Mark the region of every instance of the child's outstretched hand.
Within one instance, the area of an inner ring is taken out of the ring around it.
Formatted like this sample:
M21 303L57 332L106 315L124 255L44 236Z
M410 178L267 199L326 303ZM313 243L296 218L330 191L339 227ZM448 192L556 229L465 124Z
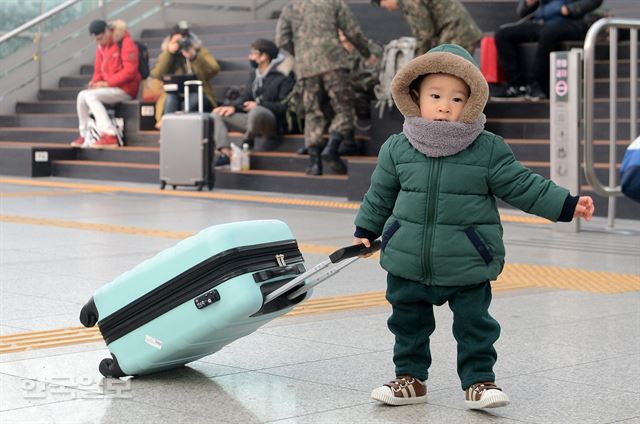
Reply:
M580 196L573 215L574 218L579 217L589 221L592 217L594 210L594 204L592 198L589 196Z
M365 238L356 238L358 237L354 238L353 245L356 245L363 244L368 248L372 247L371 246L371 244L369 240ZM359 256L362 258L366 258L372 255L372 253L367 253L369 254L361 255Z

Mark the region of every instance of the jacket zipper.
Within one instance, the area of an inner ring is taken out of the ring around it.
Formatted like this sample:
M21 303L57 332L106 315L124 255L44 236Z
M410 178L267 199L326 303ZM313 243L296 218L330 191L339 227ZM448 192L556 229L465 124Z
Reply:
M428 184L429 182L429 193L427 202L427 213L425 226L424 247L427 256L423 255L423 264L426 283L431 284L432 277L433 257L432 250L433 234L435 225L434 218L436 209L437 197L439 189L439 177L441 166L441 162L439 158L433 158L434 163L431 169Z
M112 342L204 292L211 289L228 280L242 274L279 266L276 254L283 254L285 260L291 263L304 260L294 239L289 241L231 249L220 253L198 264L103 319L98 323L101 332L107 344Z

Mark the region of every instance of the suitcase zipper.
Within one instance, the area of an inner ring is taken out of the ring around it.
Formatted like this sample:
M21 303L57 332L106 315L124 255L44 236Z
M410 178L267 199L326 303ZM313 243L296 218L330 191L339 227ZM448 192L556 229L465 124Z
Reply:
M233 248L218 254L198 264L127 305L98 322L99 327L107 345L165 313L228 280L242 274L258 271L271 267L275 267L285 260L289 263L299 262L304 260L295 240L285 241Z

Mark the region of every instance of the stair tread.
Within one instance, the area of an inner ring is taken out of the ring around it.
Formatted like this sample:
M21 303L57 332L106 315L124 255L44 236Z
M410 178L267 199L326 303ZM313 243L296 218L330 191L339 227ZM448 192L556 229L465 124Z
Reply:
M93 166L112 167L127 168L150 169L159 169L159 164L149 164L130 162L101 161L81 160L55 160L54 163L64 165L76 165Z
M302 172L284 171L262 170L252 170L237 172L232 172L226 169L216 169L216 172L227 173L255 175L275 176L290 177L294 177L316 179L327 179L347 181L349 176L343 175L325 174L321 176L316 176L308 175Z
M71 148L70 144L52 143L43 143L31 142L9 141L0 141L0 148L4 147L5 148L26 148L24 149L31 148Z
M263 151L265 152L251 152L251 156L270 157L302 158L307 159L309 155L300 155L294 152ZM361 159L365 160L370 159L376 160L377 156L365 156L355 155L353 156L341 156L341 158L351 160L357 159Z
M60 132L77 133L79 129L75 128L70 128L48 127L0 127L0 131L22 131L45 132L50 132L55 131Z

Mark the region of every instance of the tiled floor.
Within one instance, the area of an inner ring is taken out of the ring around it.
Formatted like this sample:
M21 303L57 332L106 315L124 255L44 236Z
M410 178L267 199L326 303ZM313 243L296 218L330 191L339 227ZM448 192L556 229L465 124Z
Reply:
M498 382L512 398L510 406L484 412L466 411L455 367L455 343L450 331L452 319L448 307L437 308L438 327L431 340L434 361L430 370L428 404L385 408L369 398L370 389L393 377L392 353L393 339L385 326L390 310L388 306L276 319L250 336L238 340L221 351L178 370L127 380L103 379L96 366L109 353L102 342L0 354L0 422L175 423L393 423L416 422L447 423L640 423L640 291L610 294L565 289L531 288L495 292L491 311L502 326L496 370ZM83 192L61 187L42 188L0 182L0 335L78 326L79 309L97 289L144 259L178 242L176 238L158 236L157 232L195 232L210 225L239 220L278 218L288 223L301 244L338 247L350 243L354 210L349 210L114 192ZM619 221L614 231L605 229L605 220L595 219L578 234L557 232L552 225L504 223L508 262L623 274L640 279L640 221ZM317 288L313 299L384 290L385 275L374 260L361 260ZM313 249L304 256L309 265L325 257ZM105 224L122 227L118 233L111 230L83 224ZM38 224L23 218L46 218L52 220ZM22 222L13 223L9 217L22 217ZM137 234L132 228L153 230Z

